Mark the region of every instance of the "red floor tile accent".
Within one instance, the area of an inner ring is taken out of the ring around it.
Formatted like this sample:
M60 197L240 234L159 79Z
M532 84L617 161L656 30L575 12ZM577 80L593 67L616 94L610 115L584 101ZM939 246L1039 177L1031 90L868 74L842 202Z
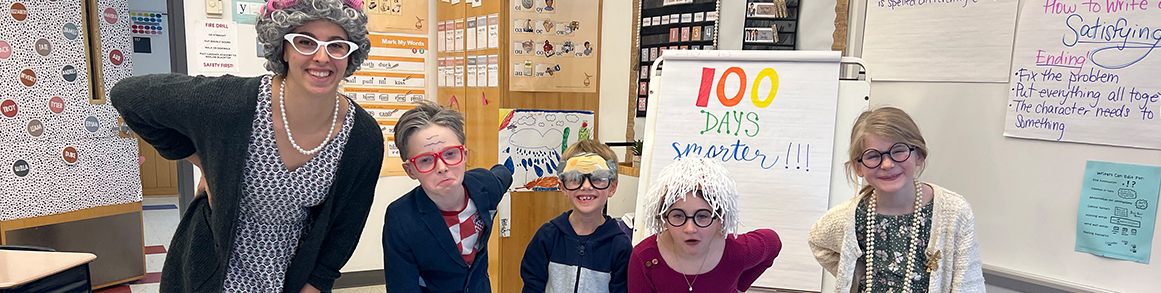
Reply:
M103 289L95 291L93 292L96 293L132 293L131 287L127 285L117 285L119 286L110 287Z
M153 272L151 273L147 273L143 278L136 281L131 282L130 284L142 284L159 283L160 281L161 276L161 272Z
M154 246L145 246L144 249L144 253L147 254L158 254L165 253L167 252L163 245L156 245Z

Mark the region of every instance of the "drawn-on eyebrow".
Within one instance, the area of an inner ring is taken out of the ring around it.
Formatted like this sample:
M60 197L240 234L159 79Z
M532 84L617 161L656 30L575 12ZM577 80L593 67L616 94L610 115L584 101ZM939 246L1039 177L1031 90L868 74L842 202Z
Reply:
M439 141L438 141L426 144L422 147L427 147L444 143L445 142L441 140Z
M290 32L292 33L296 33L306 35L317 39L318 37L313 34L313 33L305 31L301 32ZM337 36L333 36L327 41L332 40L347 40L340 36L335 35Z

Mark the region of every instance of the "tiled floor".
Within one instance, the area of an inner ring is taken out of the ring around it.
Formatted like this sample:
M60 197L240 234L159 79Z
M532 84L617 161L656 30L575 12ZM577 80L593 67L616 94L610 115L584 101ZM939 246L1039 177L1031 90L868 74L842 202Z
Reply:
M335 293L387 293L386 289L384 285L379 285L377 286L360 287L354 288L339 289L332 291Z
M159 282L163 263L169 243L180 219L178 210L176 197L151 197L144 197L143 204L143 229L145 244L145 252L146 276L140 280L117 286L107 288L97 291L101 293L150 293L159 291Z
M162 268L169 243L180 220L180 216L177 207L177 197L149 197L143 199L143 225L145 245L146 276L140 280L95 291L99 293L153 293L159 291L159 282ZM386 293L385 286L376 286L341 289L335 290L336 293Z

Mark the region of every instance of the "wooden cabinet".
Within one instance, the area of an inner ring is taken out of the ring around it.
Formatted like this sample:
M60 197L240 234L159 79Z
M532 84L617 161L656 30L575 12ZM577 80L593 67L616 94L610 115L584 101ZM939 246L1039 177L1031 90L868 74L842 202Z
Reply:
M486 168L498 163L498 134L500 121L499 112L501 108L523 109L578 110L594 111L599 118L599 78L592 72L592 91L584 93L560 91L517 92L509 90L515 64L510 55L514 45L511 35L515 21L512 17L513 2L503 1L484 1L474 8L471 1L456 3L437 1L437 23L443 27L436 39L437 56L440 61L443 81L439 83L437 98L439 104L459 110L465 115L469 168ZM560 192L517 192L511 194L511 232L509 237L500 237L500 229L494 229L490 247L489 272L494 292L519 292L523 286L519 272L520 262L527 244L541 225L572 207ZM487 79L495 79L496 83L482 82L466 76L476 71L470 68L472 58L488 60L489 67L495 57L497 70L486 72ZM600 1L563 0L555 2L576 1L596 10L597 20L592 24L600 35ZM491 26L495 26L498 43L494 48L488 40L481 46L479 36L491 36ZM588 59L595 63L599 72L600 55L596 54ZM468 21L482 17L485 21L471 25ZM477 25L486 25L484 34L478 34ZM467 46L473 38L477 46Z

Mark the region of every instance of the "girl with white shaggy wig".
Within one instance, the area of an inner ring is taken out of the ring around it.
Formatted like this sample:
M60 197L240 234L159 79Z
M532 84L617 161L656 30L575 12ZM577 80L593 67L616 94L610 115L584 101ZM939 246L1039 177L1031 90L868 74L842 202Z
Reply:
M383 137L375 120L360 107L337 91L342 80L357 70L370 50L362 0L269 0L261 10L256 25L258 38L264 49L269 75L254 77L212 77L172 74L125 78L111 90L111 100L128 125L168 160L187 159L203 171L197 192L175 231L165 262L160 287L161 292L202 292L206 291L247 292L328 292L357 244L370 209L383 154Z
M781 242L777 233L770 229L761 229L737 235L741 225L737 212L738 189L726 169L718 162L710 159L694 157L685 157L664 168L647 193L646 211L653 212L642 217L651 235L637 244L633 251L629 265L629 292L679 292L732 293L747 290L760 275L773 264L781 249Z

